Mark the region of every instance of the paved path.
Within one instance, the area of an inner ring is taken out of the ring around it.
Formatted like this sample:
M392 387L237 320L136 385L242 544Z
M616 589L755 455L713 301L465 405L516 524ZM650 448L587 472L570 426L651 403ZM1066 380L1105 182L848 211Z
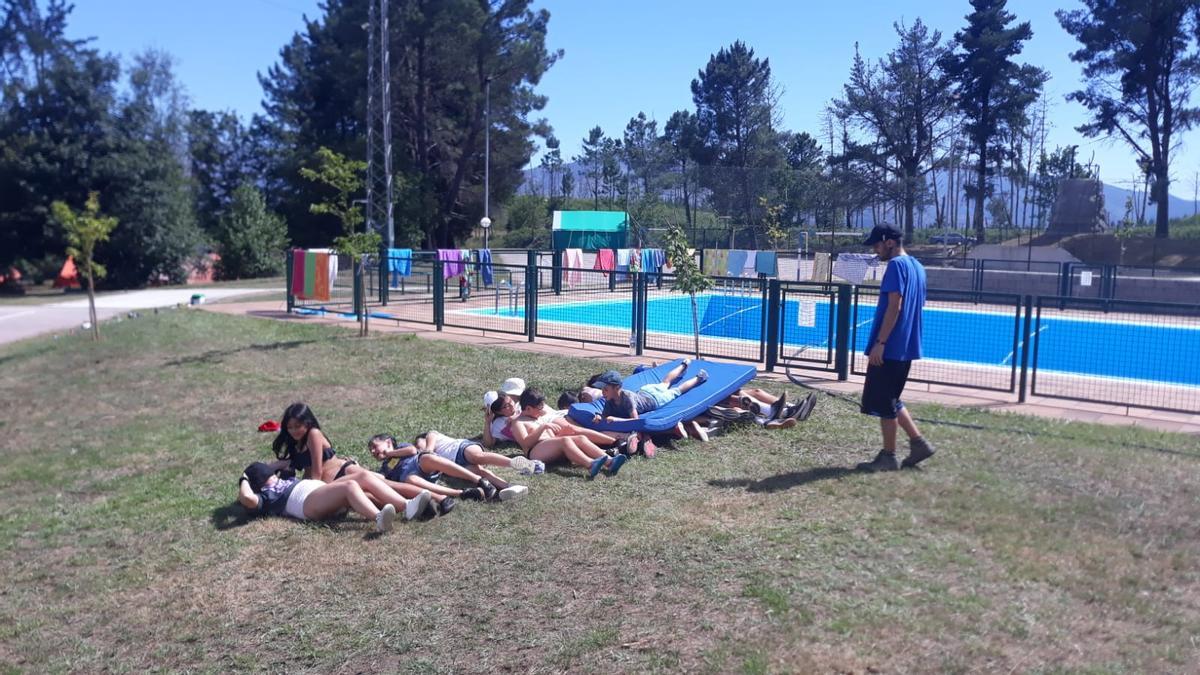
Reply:
M76 329L89 320L87 296L72 296L72 300L50 302L43 304L0 305L0 343L13 342L43 334ZM269 292L278 292L279 288L213 288L197 289L180 288L176 289L158 289L97 294L96 299L97 316L101 321L131 311L138 311L187 303L194 293L202 293L208 301L224 298Z

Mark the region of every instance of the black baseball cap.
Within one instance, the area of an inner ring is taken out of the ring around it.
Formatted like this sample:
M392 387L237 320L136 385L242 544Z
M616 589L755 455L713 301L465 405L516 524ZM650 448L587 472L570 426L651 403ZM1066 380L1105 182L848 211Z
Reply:
M864 246L871 246L885 239L890 239L899 241L903 241L903 232L891 224L881 224L875 226L866 240L861 244Z
M609 385L620 387L622 385L623 381L619 373L614 370L609 370L595 378L594 382L602 386Z

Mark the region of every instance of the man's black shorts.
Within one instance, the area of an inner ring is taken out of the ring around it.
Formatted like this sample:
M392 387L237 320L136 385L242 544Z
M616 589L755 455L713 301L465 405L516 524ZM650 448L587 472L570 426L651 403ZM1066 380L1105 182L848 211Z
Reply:
M888 419L895 419L898 413L904 406L900 399L907 380L912 361L884 360L882 366L868 366L863 392L860 410L861 413Z

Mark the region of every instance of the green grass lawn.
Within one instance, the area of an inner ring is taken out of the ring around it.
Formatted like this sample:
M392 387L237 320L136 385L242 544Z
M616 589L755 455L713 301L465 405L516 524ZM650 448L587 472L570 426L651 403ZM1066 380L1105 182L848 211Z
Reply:
M832 671L1185 672L1200 664L1200 442L1194 437L918 405L914 411L941 452L923 470L871 476L845 471L877 448L877 429L847 400L824 396L811 420L790 431L742 430L633 463L616 478L586 482L580 470L565 467L528 480L530 496L513 504L464 504L450 516L378 537L356 515L325 526L278 519L246 520L233 500L243 466L269 455L269 436L254 429L296 399L310 403L339 452L366 460L365 440L378 431L409 437L429 428L470 436L481 428L480 393L515 374L555 396L604 364L394 336L357 339L338 327L280 323L182 309L106 326L100 345L76 335L0 347L0 446L5 472L0 529L0 665L15 671L269 670L327 672L827 672Z

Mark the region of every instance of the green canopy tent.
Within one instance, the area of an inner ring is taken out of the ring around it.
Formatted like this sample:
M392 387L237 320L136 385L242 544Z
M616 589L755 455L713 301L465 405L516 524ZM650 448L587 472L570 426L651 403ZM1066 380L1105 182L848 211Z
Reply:
M557 250L576 248L592 250L604 248L615 249L624 248L626 244L628 221L627 213L621 211L553 211L552 240L553 248Z

